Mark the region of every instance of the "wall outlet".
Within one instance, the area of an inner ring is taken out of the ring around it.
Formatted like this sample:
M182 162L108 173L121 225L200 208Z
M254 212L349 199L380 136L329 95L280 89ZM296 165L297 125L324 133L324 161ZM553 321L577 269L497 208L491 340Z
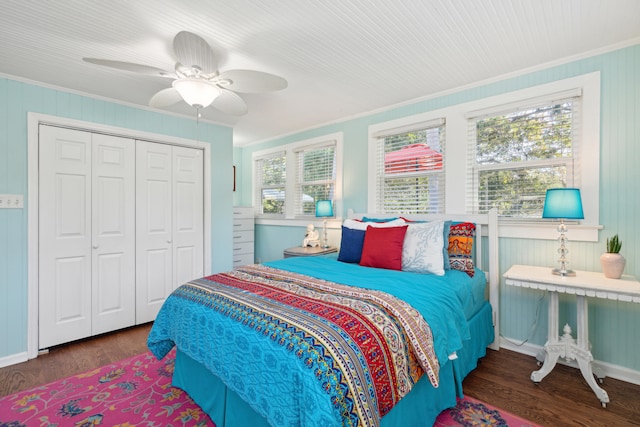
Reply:
M0 194L0 209L20 209L24 207L23 200L24 195L14 194Z

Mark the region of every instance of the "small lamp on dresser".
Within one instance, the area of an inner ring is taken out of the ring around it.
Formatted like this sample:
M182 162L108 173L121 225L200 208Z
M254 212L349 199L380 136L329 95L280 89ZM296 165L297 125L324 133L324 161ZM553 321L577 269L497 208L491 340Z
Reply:
M316 202L316 217L323 218L323 248L328 248L327 225L327 217L334 217L332 202L331 200L320 200Z
M580 190L576 188L556 188L547 190L543 209L542 218L547 218L560 219L560 224L558 227L560 247L557 252L560 253L559 263L560 261L560 268L556 268L552 270L552 274L563 276L576 276L575 271L566 268L568 263L566 255L568 251L566 247L567 238L566 237L567 228L564 222L567 219L584 219Z

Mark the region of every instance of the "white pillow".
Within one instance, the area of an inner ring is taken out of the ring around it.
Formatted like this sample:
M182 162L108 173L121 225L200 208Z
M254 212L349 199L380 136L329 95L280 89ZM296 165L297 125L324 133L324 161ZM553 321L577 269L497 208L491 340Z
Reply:
M405 221L401 219L398 219L386 222L365 222L349 219L344 219L343 226L353 229L366 231L366 230L369 225L375 227L392 227L406 225Z
M426 223L409 224L405 237L403 245L402 258L402 270L411 272L422 273L428 273L441 276L445 274L443 253L444 241L443 233L444 221L440 220Z

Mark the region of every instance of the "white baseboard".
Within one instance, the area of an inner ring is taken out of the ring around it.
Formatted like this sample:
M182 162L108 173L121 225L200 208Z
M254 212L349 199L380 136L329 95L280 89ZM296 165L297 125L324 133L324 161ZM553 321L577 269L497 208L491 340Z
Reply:
M608 377L638 385L640 385L640 371L633 370L625 367L605 362L594 360L593 362L601 371L606 377ZM543 346L526 343L523 345L517 345L511 340L504 337L500 337L500 347L505 349L535 357L540 353L544 351ZM559 358L558 363L573 367L578 369L577 363L573 360L567 363L565 359ZM606 390L606 382L604 387Z
M12 365L24 362L28 360L27 352L21 352L23 353L18 353L0 358L0 368L6 367Z

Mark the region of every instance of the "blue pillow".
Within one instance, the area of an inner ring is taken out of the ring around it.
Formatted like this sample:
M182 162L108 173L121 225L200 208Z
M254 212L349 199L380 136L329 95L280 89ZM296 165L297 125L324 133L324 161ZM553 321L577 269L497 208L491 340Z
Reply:
M349 263L359 263L361 259L365 234L365 230L352 229L344 226L342 226L342 233L340 251L338 257L338 261Z
M389 218L374 218L364 217L360 220L363 222L373 222L380 223L389 222L398 219L397 217Z
M444 269L449 270L451 269L449 256L448 249L450 229L453 221L444 221L443 233L444 241L443 249Z

